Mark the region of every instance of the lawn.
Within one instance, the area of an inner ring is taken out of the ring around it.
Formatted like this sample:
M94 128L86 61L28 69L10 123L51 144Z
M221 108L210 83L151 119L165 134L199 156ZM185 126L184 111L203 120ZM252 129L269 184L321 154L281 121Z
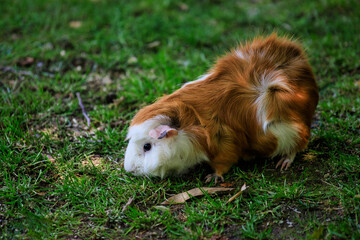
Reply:
M237 1L233 0L170 1L56 0L2 0L0 9L0 236L4 239L213 239L360 239L360 4L354 0ZM246 164L241 162L225 175L225 182L235 191L192 198L183 204L161 205L163 201L176 194L198 187L215 187L214 183L205 183L203 178L212 171L208 166L198 167L186 175L163 179L134 176L124 171L122 164L127 143L125 138L130 121L138 110L164 94L169 94L184 83L195 79L206 71L219 56L236 45L260 34L267 35L274 31L299 39L306 49L320 88L320 101L314 118L311 139L307 150L298 154L290 170L282 172L275 168L275 160L261 159ZM231 203L225 203L245 184L249 187ZM88 126L77 97L81 99L90 122Z

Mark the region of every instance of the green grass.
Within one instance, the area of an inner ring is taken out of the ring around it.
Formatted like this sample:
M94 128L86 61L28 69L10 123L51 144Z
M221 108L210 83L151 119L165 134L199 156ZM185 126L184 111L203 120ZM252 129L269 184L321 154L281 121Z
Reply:
M0 7L0 203L0 233L3 239L97 239L101 238L206 239L360 239L360 81L360 6L355 0L289 1L145 1L68 0L64 1L17 0L4 0ZM205 166L184 176L164 179L139 177L126 173L121 165L126 145L125 138L129 122L138 109L154 101L157 97L169 93L205 72L220 55L240 42L261 34L269 34L274 30L300 39L307 51L320 87L320 102L316 112L309 148L298 155L290 170L282 173L274 169L275 163L267 158L248 164L239 163L224 179L238 190L245 181L249 188L233 202L225 204L233 193L208 195L190 200L185 204L160 207L160 203L172 195L195 187L214 186L204 183L204 177L212 170ZM75 92L80 94L93 126L87 128ZM78 28L71 27L72 21L81 21Z

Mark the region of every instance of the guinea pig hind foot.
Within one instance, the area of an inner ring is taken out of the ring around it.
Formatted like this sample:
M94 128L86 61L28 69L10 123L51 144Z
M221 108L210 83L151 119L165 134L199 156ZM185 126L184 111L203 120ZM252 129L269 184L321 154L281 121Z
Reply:
M288 155L281 158L277 163L275 167L276 168L278 168L281 164L280 171L287 170L291 165L294 160L295 156L295 154L291 154L293 155Z
M216 185L219 181L220 184L220 182L224 182L224 180L223 176L219 175L215 173L211 174L208 174L205 178L205 183L210 183L213 179L214 181L214 182Z

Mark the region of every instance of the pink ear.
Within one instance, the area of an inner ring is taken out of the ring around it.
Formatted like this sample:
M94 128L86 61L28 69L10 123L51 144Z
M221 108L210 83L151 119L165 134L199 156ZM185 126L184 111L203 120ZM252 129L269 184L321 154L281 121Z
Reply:
M161 139L165 137L167 138L170 137L178 135L178 131L177 130L166 125L161 125L153 129L149 132L149 136L155 139Z

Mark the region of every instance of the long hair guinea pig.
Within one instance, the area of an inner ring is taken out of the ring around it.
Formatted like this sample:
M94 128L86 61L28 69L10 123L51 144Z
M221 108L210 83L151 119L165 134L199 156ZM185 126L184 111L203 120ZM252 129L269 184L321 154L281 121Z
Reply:
M273 157L278 156L282 157L275 167L280 166L281 170L288 168L294 160L296 153L304 149L307 145L310 134L311 121L318 102L318 88L310 65L300 45L290 39L278 37L273 34L266 38L259 37L248 43L240 46L218 60L214 66L204 75L195 81L187 83L172 94L162 97L154 103L141 109L132 120L127 136L129 142L125 155L124 167L126 171L139 175L156 176L164 177L173 174L180 174L185 172L190 168L202 162L207 162L216 172L207 176L207 181L214 178L216 182L223 179L222 175L226 173L239 159L249 159L256 156Z

